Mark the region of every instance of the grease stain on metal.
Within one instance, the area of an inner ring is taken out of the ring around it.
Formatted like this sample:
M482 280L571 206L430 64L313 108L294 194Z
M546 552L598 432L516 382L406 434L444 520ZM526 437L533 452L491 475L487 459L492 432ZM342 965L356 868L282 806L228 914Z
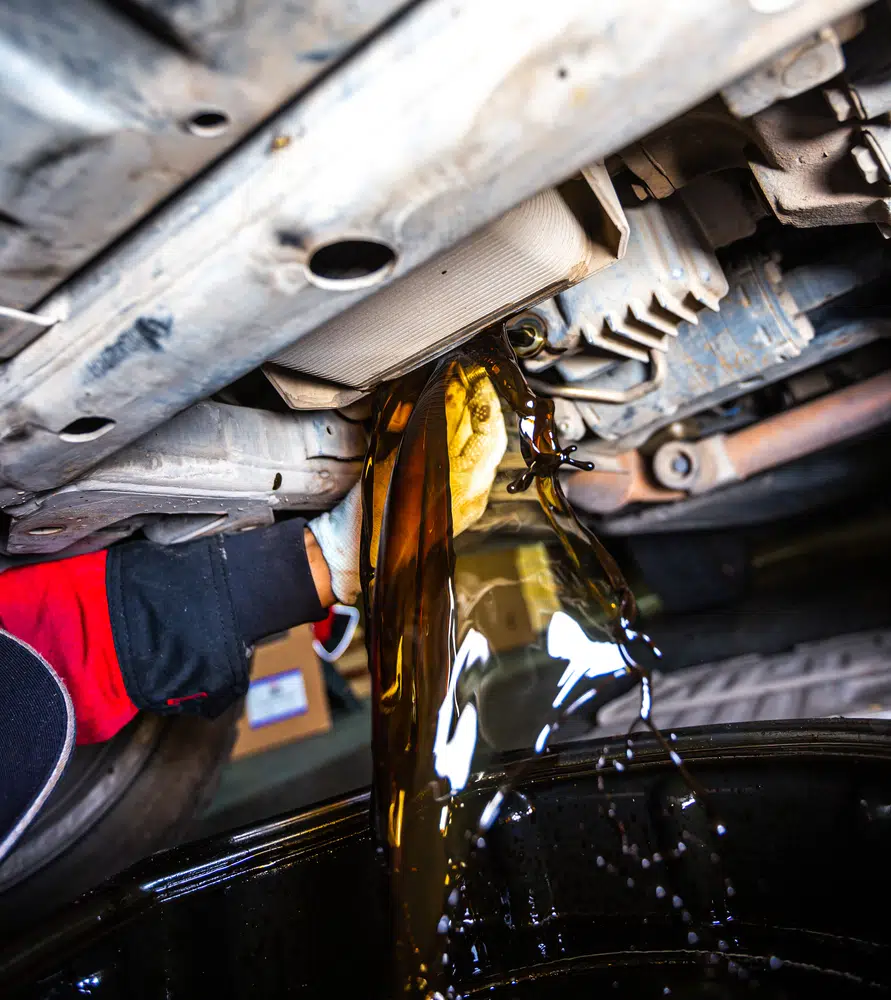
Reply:
M86 381L99 380L134 355L145 351L160 352L164 350L163 341L169 339L173 331L173 318L169 314L164 316L146 316L140 317L111 343L107 345L92 359L85 366Z

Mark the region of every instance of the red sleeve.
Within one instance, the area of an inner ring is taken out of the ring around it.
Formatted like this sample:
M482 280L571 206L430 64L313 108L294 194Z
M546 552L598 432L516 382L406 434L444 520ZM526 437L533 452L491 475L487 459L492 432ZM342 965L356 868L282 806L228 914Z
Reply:
M63 680L72 698L75 709L78 745L108 740L135 715L137 710L125 688L114 644L106 591L106 551L0 572L0 623L5 630L29 644L47 660Z

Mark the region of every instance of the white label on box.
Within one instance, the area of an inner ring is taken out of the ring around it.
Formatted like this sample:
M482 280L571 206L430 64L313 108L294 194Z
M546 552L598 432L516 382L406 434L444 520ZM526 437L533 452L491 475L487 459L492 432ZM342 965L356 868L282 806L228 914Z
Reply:
M247 722L252 729L275 723L305 713L308 709L308 702L303 674L301 670L295 669L283 673L250 681L246 702Z

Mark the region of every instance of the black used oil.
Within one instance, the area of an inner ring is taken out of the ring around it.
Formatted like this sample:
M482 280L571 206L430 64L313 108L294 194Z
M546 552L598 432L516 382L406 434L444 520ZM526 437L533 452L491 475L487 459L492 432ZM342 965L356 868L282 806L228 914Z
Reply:
M574 676L547 708L535 750L540 753L570 714L591 712L636 682L642 694L638 723L648 727L677 766L694 802L705 807L706 841L725 832L720 822L709 814L707 798L651 718L652 695L648 666L659 653L647 637L634 629L635 600L615 560L573 514L557 478L562 466L575 463L571 448L561 449L556 438L553 401L536 396L529 388L503 333L487 332L450 357L379 393L376 419L363 477L364 526L362 564L367 616L367 644L372 678L374 787L373 822L385 865L394 948L395 990L416 996L455 998L452 952L465 926L486 921L463 891L465 869L486 850L486 836L510 796L517 773L506 775L499 791L474 815L457 795L468 779L476 738L476 715L472 705L459 709L457 689L460 674L486 664L486 640L471 628L458 649L449 461L445 407L445 388L456 374L467 383L486 374L518 419L525 470L508 489L517 493L535 484L541 508L564 549L575 590L598 609L602 636L592 641L568 615L559 620L554 639L580 649L608 646L615 651L612 670ZM724 927L728 886L709 888L714 927ZM633 755L630 733L625 758L602 759L598 767L620 772ZM636 850L617 820L617 834L624 854ZM680 914L690 918L679 896L669 894ZM678 857L688 848L680 833L674 853ZM380 521L380 539L372 535L376 507ZM645 869L661 859L636 858Z

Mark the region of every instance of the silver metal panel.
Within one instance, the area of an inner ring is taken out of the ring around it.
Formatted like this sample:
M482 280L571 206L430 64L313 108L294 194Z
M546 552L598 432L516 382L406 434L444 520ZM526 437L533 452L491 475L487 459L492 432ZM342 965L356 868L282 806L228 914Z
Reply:
M568 285L615 263L618 255L618 240L609 246L602 242L603 216L598 218L598 231L590 234L557 191L550 189L526 201L470 238L308 335L274 358L276 364L355 387L368 387L406 370L419 360L443 352L483 328L554 290ZM620 214L621 210L603 166L597 168L605 179Z
M168 0L5 0L0 6L0 305L28 309L204 167L224 153L401 7L403 0L229 0L184 3ZM222 115L217 126L195 127L194 115Z
M369 294L369 286L340 291L309 280L307 256L329 241L360 238L381 241L396 252L396 266L382 276L382 284L396 279L523 200L635 140L784 47L860 5L850 0L802 0L766 14L748 0L687 0L655 5L649 0L514 0L428 0L392 25L369 45L78 281L64 291L69 316L11 361L0 376L0 463L6 483L25 490L49 489L69 480L193 402L217 390ZM73 421L87 417L105 420L106 433L87 437L64 431Z
M361 426L342 419L335 413L277 414L213 403L200 403L93 470L87 477L6 510L12 516L6 546L8 554L58 553L133 516L173 515L172 524L149 527L149 535L170 542L272 522L275 510L318 509L332 506L358 479L366 441Z

